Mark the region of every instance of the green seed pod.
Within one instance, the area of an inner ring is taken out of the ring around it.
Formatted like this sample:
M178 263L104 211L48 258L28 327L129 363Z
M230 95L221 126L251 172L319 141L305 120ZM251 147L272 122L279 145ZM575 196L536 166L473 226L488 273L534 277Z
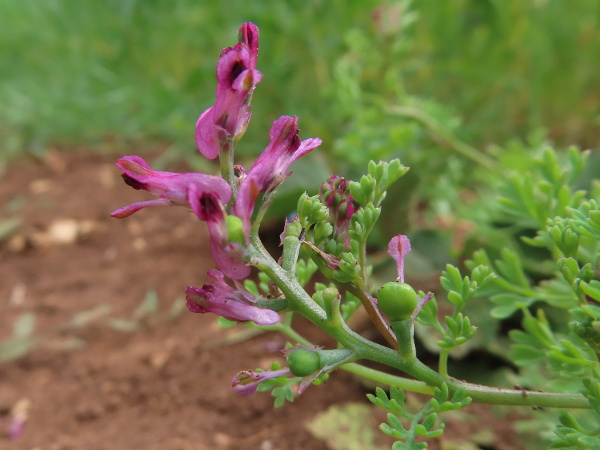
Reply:
M292 351L287 358L288 365L292 374L302 377L307 376L319 370L324 366L321 363L319 354L317 352L302 348L299 348Z
M230 215L225 216L225 221L227 228L229 241L238 243L245 244L245 239L242 220L236 216Z
M414 311L418 303L418 297L414 289L409 284L398 282L388 282L380 288L377 299L380 310L392 321L402 321L410 318Z

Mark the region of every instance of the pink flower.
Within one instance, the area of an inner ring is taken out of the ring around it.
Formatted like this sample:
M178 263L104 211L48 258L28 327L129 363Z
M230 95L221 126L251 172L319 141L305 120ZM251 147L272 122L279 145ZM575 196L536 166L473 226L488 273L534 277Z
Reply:
M229 233L226 221L226 214L223 204L218 196L211 192L202 192L193 187L188 190L188 201L193 211L199 219L206 221L210 237L210 246L213 257L217 266L227 277L237 280L246 278L250 274L251 269L247 264L244 258L246 251L244 246L238 242L230 242Z
M245 370L238 373L232 378L232 386L237 393L241 396L248 396L254 394L259 384L263 381L274 378L291 375L290 368L285 368L273 371L257 372L249 370Z
M262 75L256 68L259 34L258 28L253 23L245 23L239 30L240 42L234 46L222 50L217 66L217 77L216 100L213 106L206 110L199 118L196 125L196 142L200 151L206 158L213 159L217 157L220 150L228 140L241 138L247 128L250 118L249 110L252 93L256 85L261 80Z
M274 122L270 131L270 143L257 159L241 184L234 209L237 216L243 220L246 233L249 234L251 217L254 210L254 206L259 196L263 192L270 193L275 189L290 175L288 171L293 162L312 151L323 142L318 138L310 138L300 142L298 135L298 117L282 116Z
M228 183L222 178L200 173L186 173L182 174L169 172L153 171L142 158L135 156L127 156L118 160L117 165L124 172L122 176L127 184L136 189L144 189L159 197L158 199L134 203L111 213L111 217L125 218L145 207L152 206L159 206L184 205L190 207L199 219L207 222L210 238L210 247L217 266L225 275L233 279L242 279L248 276L251 270L244 259L245 253L245 247L237 242L230 242L223 204L228 202L231 198L231 189Z
M201 289L189 286L186 292L187 306L190 311L194 313L213 313L232 321L243 322L252 321L259 325L271 325L279 322L279 314L269 309L259 308L253 304L259 299L240 286L233 288L224 281L224 275L219 271L214 269L207 272L213 284L205 284Z
M211 193L224 203L230 202L231 194L231 189L228 183L222 178L201 173L175 173L152 170L145 160L138 156L126 156L119 159L116 164L123 172L122 176L127 184L137 190L145 190L159 197L158 199L138 202L112 212L110 216L122 219L148 206L159 206L188 205L188 191L192 188L197 193Z
M250 67L255 70L256 66L256 62L258 54L259 40L259 31L255 24L250 22L242 24L238 31L238 41L244 43L248 49L250 58Z
M404 282L404 259L407 254L411 251L410 241L407 236L403 235L397 235L391 239L388 245L388 252L391 257L395 259L397 264L398 276L397 281Z

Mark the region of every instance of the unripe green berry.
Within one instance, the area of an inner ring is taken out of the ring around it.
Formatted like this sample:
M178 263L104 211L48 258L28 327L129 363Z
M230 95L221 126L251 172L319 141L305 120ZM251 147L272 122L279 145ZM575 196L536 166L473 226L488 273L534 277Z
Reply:
M290 371L294 375L302 377L307 376L321 369L322 367L319 354L317 352L302 348L293 350L288 356L287 360Z
M245 243L245 239L242 220L238 216L228 215L225 218L226 228L227 226L228 236L229 242Z
M408 319L411 317L418 303L418 297L414 289L406 283L396 282L388 282L380 288L377 299L380 310L392 321L400 321Z

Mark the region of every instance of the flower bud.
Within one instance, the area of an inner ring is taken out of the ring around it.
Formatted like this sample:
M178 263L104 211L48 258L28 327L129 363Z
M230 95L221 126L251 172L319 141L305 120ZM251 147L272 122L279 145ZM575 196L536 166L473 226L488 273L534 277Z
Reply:
M566 229L563 234L563 241L564 253L569 256L575 256L579 245L579 235L570 229Z
M286 237L294 237L298 238L301 234L303 228L299 221L292 221L287 224L285 231Z
M418 303L418 297L414 289L406 283L396 282L388 282L381 287L378 293L377 299L380 310L392 321L400 321L408 319L411 317Z
M318 291L313 294L312 298L317 304L323 308L325 308L325 305L330 304L334 301L339 297L339 291L335 288L329 287Z
M563 258L559 261L560 265L560 269L563 275L567 282L571 284L575 282L575 281L579 276L580 269L577 261L573 258Z

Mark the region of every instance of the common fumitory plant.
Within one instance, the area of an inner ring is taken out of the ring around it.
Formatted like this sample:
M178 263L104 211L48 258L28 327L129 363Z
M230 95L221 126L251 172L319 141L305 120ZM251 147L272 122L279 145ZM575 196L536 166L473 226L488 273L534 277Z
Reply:
M411 244L409 237L400 233L388 243L389 260L397 265L397 278L375 284L367 250L368 240L379 219L387 189L409 170L398 160L368 164L367 173L357 182L333 175L324 181L317 196L302 195L293 209L295 217L287 221L281 237L282 255L271 256L259 238L260 224L279 187L291 173L293 162L321 146L320 138L300 139L297 117L281 116L271 125L267 147L249 169L235 164L234 150L250 122L251 99L262 75L257 69L259 30L248 22L239 29L239 43L220 52L216 72L216 102L198 117L195 136L199 151L208 159L219 158L221 174L156 172L139 156L126 156L116 161L126 183L135 189L148 191L157 198L134 203L111 213L121 220L149 206L184 206L207 224L216 269L208 271L209 282L200 288L189 286L186 291L187 307L193 313L213 313L229 321L284 333L290 340L284 355L288 367L275 364L267 370L246 368L232 377L233 390L244 396L271 389L277 406L293 398L292 386L298 385L297 394L327 378L332 371L341 368L390 388L379 388L368 399L388 411L388 424L381 424L382 431L398 439L393 448L425 448L422 439L440 436L444 427L437 415L465 407L472 402L542 408L543 412L560 411L552 448L600 448L598 417L600 410L600 209L596 197L600 188L594 187L591 195L573 188L588 155L572 148L564 162L553 150L546 150L527 167L527 177L519 173L501 177L496 212L522 226L511 229L512 237L529 232L523 244L547 250L546 277L530 278L521 257L507 238L505 247L492 257L484 250L475 252L465 264L468 274L449 264L441 276L438 297L449 301L448 315L440 316L433 293L416 291L405 278L405 262L410 258ZM491 316L499 321L518 314L522 324L508 334L512 342L507 358L521 370L512 377L521 385L496 387L472 384L452 377L447 362L453 351L476 337L477 329L464 310L472 302L489 302ZM301 315L334 339L338 345L327 350L306 339L294 327L293 316ZM431 367L420 361L415 344L415 329L437 338L438 365ZM348 319L362 307L386 344L372 342L349 328ZM405 389L431 396L419 411L410 410L403 402ZM361 361L372 361L389 368L386 372L364 367ZM330 281L310 284L315 272ZM249 279L252 269L258 272L260 284Z

